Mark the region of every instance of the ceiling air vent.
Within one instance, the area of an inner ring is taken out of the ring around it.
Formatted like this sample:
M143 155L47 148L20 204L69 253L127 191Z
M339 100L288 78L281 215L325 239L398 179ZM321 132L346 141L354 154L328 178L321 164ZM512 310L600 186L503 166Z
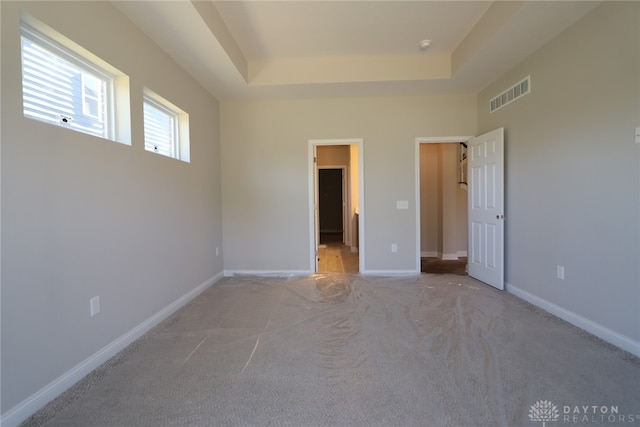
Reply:
M490 100L490 112L492 113L509 104L519 98L530 93L530 76L528 76L511 87Z

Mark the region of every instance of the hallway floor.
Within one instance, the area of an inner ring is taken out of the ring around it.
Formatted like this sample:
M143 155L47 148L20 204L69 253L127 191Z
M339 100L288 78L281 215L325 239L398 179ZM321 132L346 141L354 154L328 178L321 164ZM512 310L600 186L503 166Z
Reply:
M318 273L359 273L358 253L351 252L350 247L340 243L328 243L319 245L318 254L319 259L318 264Z
M446 274L467 275L467 259L466 257L455 260L444 260L434 257L421 257L421 273L438 274Z
M342 233L321 233L320 238L320 244L318 248L318 273L348 273L350 274L359 272L359 257L357 252L352 252L350 247L343 244L343 237Z

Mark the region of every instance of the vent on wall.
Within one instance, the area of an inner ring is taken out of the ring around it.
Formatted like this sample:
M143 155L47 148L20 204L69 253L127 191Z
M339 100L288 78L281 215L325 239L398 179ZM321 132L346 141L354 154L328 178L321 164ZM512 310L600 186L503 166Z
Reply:
M505 106L509 104L519 98L530 93L531 84L530 83L530 76L528 76L508 89L499 94L495 97L490 100L490 112L492 113Z

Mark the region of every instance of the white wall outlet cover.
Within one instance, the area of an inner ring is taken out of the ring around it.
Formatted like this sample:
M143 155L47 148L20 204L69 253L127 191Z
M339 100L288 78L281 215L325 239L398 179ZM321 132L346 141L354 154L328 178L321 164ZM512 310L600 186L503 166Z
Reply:
M635 142L636 144L640 144L640 126L635 128Z
M408 209L409 207L409 202L405 200L400 200L398 201L397 202L397 209Z
M100 312L100 298L101 297L97 296L90 299L90 316L94 316Z

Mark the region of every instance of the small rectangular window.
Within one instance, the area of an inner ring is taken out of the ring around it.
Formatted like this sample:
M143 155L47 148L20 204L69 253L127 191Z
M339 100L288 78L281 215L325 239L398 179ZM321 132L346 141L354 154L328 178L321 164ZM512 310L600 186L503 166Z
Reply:
M108 139L115 139L114 106L114 76L108 72L60 44L23 22L21 26L23 112L25 117L70 128L77 131Z
M189 162L188 119L188 114L155 93L145 88L143 101L144 115L144 132L145 150L188 162Z

